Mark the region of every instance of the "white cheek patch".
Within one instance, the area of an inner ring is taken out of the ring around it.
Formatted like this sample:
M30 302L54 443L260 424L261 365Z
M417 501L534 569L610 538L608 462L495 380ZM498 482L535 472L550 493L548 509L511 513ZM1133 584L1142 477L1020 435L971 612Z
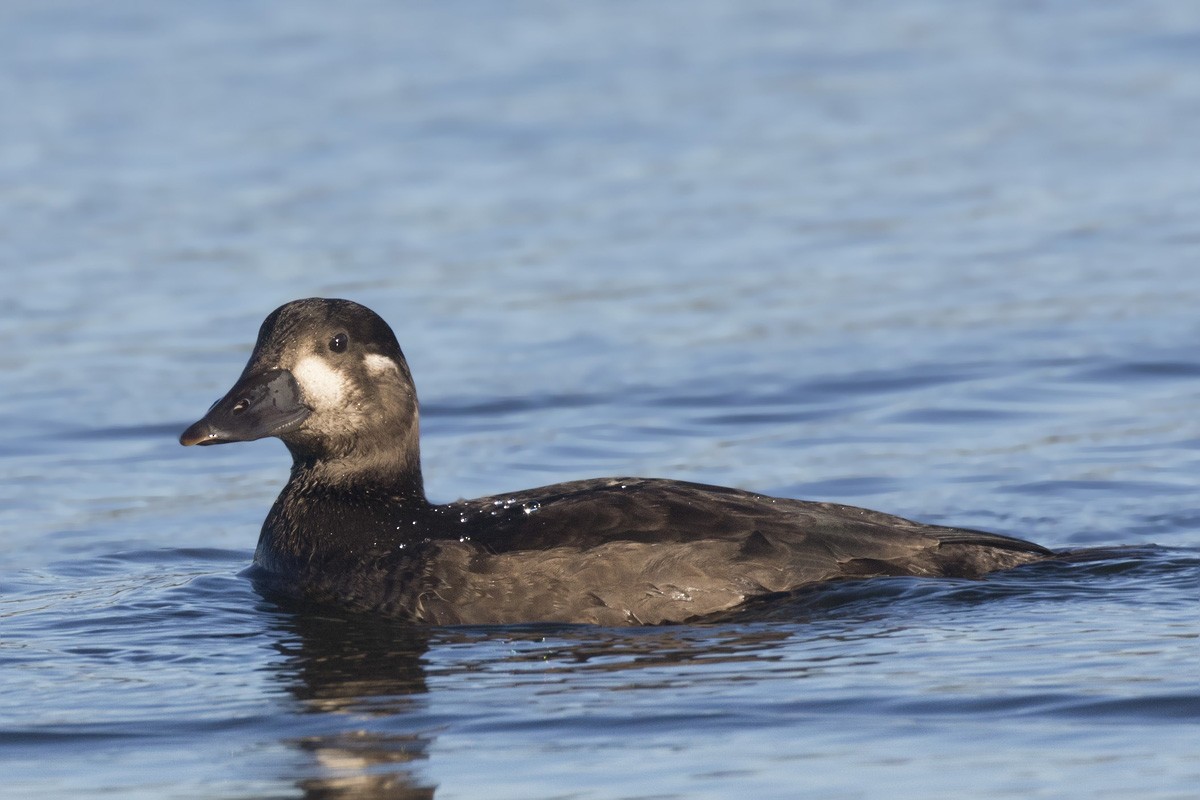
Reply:
M322 358L314 356L306 356L297 363L291 371L308 403L316 408L328 408L342 405L348 392L349 383L345 375L332 367Z
M377 354L368 354L364 356L364 363L368 372L372 377L381 378L387 375L394 375L399 371L396 363L392 358Z

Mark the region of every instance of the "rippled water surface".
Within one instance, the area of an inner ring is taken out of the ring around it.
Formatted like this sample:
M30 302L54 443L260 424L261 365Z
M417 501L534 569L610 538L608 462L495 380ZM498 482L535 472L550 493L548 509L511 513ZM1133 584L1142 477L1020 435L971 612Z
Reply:
M277 798L1194 797L1200 784L1200 520L1195 489L1200 457L1200 183L1200 10L1181 3L833 2L390 3L222 2L191 4L10 0L0 7L0 264L0 773L12 797ZM277 441L185 451L175 439L238 375L262 317L283 301L309 295L349 296L378 310L395 327L422 393L426 488L439 501L610 473L666 476L866 506L920 519L1018 534L1057 548L1126 546L1096 559L1037 564L979 581L887 579L826 587L705 625L627 630L561 626L413 630L387 621L287 612L258 596L244 576L263 516L286 477L287 453Z

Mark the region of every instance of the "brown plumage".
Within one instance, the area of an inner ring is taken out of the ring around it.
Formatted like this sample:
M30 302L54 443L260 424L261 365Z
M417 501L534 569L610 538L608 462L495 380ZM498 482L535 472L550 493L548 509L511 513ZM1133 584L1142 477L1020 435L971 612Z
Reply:
M345 300L308 299L289 303L268 316L246 368L234 388L181 436L182 444L211 444L279 436L294 456L291 477L264 523L255 557L257 581L268 594L311 603L331 604L435 624L485 624L542 621L620 625L677 622L729 610L751 599L786 593L822 581L888 575L975 577L1052 555L1032 542L995 534L924 524L856 507L771 497L727 488L659 479L617 478L580 481L441 505L427 502L420 471L416 393L408 366L389 326L367 308Z

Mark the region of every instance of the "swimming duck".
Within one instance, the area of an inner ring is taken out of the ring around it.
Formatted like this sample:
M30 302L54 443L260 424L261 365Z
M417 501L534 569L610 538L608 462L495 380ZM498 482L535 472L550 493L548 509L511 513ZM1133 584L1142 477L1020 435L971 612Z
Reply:
M435 505L425 497L419 456L417 396L410 370L390 326L370 309L348 300L311 298L287 303L266 317L247 365L232 389L179 437L182 445L209 445L278 436L293 456L290 478L264 521L254 558L256 581L267 594L306 603L329 604L430 624L499 624L547 621L621 626L685 621L727 611L755 599L784 594L821 581L891 575L976 577L1053 555L1038 544L998 534L926 524L851 506L773 497L735 489L666 479L608 478L568 482L490 497Z

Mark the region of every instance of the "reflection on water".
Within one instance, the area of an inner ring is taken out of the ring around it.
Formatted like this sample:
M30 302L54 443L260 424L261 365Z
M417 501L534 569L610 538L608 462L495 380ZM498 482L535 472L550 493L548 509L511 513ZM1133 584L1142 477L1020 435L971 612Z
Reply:
M435 787L423 784L406 765L413 761L425 758L428 742L423 736L392 736L363 731L322 737L310 737L296 742L299 749L312 755L315 762L312 777L305 777L296 783L307 798L362 798L369 800L425 800L434 796Z
M428 647L428 634L425 629L397 624L368 617L341 616L301 611L284 617L287 626L280 630L279 650L286 658L286 668L279 671L277 678L286 682L293 695L312 711L325 711L386 714L404 712L412 707L412 696L427 692L421 659ZM358 705L366 697L373 698L369 705Z
M414 721L425 719L430 676L456 682L487 673L506 675L513 686L534 675L542 677L592 671L599 673L703 665L763 664L779 657L772 650L794 637L790 628L765 626L704 626L625 629L602 629L586 626L535 625L500 628L426 629L363 616L301 612L281 612L276 621L277 650L284 658L274 667L274 678L300 703L302 712L328 715L330 732L283 741L312 760L312 767L296 784L308 797L432 798L435 787L423 776L420 768L439 732L436 722L423 730L413 730ZM431 645L441 652L437 664L426 663Z
M286 741L313 759L313 769L295 784L310 798L402 798L410 800L433 797L433 788L412 772L412 763L426 758L431 733L389 732L388 718L402 718L420 704L427 689L421 658L428 648L427 631L363 618L328 616L304 612L280 616L277 647L284 657L275 676L309 713L329 715L332 732Z
M283 741L312 760L312 765L295 784L310 798L432 798L436 787L421 770L444 722L428 715L428 695L430 679L459 684L491 676L515 688L531 679L540 684L574 674L624 672L659 672L658 677L637 678L639 687L676 682L671 670L693 666L728 668L734 674L743 665L763 666L782 657L775 651L795 636L793 628L778 626L701 626L623 629L546 625L487 628L425 629L356 615L319 614L282 612L276 621L277 649L284 658L274 667L274 677L300 704L302 713L323 714L330 731ZM800 678L805 669L792 666L786 671ZM427 660L431 647L439 653L433 664Z
M312 754L314 762L313 777L306 777L295 784L305 791L303 795L314 800L329 798L363 798L367 800L426 800L433 797L434 787L424 785L404 765L424 757L428 743L422 736L395 736L361 732L308 738L296 742L301 751Z

